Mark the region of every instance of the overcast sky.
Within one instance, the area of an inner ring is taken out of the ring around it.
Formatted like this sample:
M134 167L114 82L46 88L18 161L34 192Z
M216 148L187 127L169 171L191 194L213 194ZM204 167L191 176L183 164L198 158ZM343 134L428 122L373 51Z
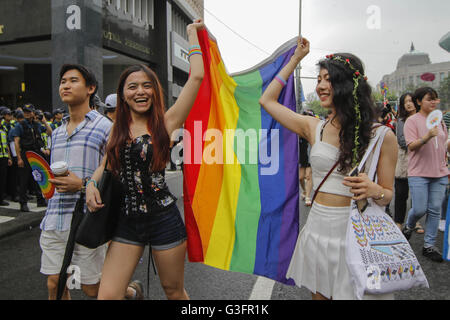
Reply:
M351 52L363 60L370 83L374 87L380 82L383 75L393 72L400 57L409 51L412 41L416 50L428 53L432 63L450 61L450 54L438 45L439 40L450 30L450 0L302 0L302 35L311 41L311 52L302 62L302 76L317 76L317 61L328 54L335 52ZM217 39L224 62L229 72L237 72L252 67L275 51L282 44L299 34L299 0L205 0L205 23ZM301 79L306 93L313 92L315 87L315 80ZM233 31L245 38L248 42L236 35ZM233 30L228 29L224 24Z

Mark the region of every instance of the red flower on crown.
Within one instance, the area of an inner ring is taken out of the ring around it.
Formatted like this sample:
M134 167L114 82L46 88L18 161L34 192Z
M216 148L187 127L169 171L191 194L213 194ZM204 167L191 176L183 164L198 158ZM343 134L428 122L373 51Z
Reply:
M360 76L360 72L358 71L356 71L355 74L356 76Z
M350 62L350 60L348 58L344 61L349 64Z

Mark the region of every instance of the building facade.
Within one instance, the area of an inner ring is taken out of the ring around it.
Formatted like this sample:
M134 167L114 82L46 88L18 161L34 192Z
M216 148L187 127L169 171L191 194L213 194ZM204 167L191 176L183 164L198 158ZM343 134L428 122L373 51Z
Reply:
M40 109L50 111L63 106L58 94L59 70L64 63L77 63L85 65L95 73L99 83L98 93L102 101L108 94L116 92L118 79L123 70L134 64L145 64L155 70L161 80L166 96L167 105L172 105L188 77L189 67L187 56L189 46L185 27L195 19L203 16L203 0L18 0L1 0L0 5L0 105L5 105L13 109L26 103L31 103Z
M386 83L390 91L400 95L406 91L410 87L428 86L437 90L445 78L450 75L450 61L438 63L431 63L428 53L421 52L416 50L412 43L410 51L402 56L398 61L396 70L391 74L383 76L382 82ZM430 73L434 75L434 81L425 81L421 78L424 73Z

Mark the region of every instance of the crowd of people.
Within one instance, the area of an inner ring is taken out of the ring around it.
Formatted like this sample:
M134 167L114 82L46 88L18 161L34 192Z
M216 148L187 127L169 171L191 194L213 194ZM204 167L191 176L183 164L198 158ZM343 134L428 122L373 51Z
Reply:
M450 190L450 175L447 175L447 169L450 165L450 154L447 149L447 139L450 139L450 133L447 132L450 125L450 112L444 111L443 120L439 128L432 130L426 130L425 119L432 110L436 109L440 101L437 93L433 88L423 87L414 92L407 92L401 95L396 108L392 108L389 102L385 103L379 102L375 109L378 115L378 122L390 128L397 137L398 147L398 156L395 168L394 198L394 215L390 211L391 204L386 205L386 213L392 217L400 229L408 228L404 232L408 239L413 232L425 235L427 247L432 249L423 251L434 261L442 262L441 254L435 246L436 231L445 232L447 207ZM313 192L311 182L311 167L309 160L311 147L306 139L299 137L299 176L302 193L301 198L307 206L311 206L311 193ZM439 148L427 148L418 153L418 148L407 147L416 139L423 138L421 141L424 145L438 134L442 137L437 145ZM407 119L417 113L422 115L422 123L408 126L409 131L412 136L408 143L405 137L405 124ZM405 226L406 219L414 211L416 215L414 227ZM429 110L420 107L426 94L433 105ZM313 117L320 118L311 110L306 110L301 114ZM427 213L427 229L418 222ZM440 169L436 172L419 171L426 168ZM423 177L415 185L412 191L410 187L418 177ZM331 112L328 112L327 118L322 120L329 121ZM435 195L438 190L439 198L430 198ZM409 198L411 210L407 212ZM413 162L409 164L408 157L413 158ZM418 197L427 194L426 198ZM412 195L413 190L418 193ZM430 241L429 231L432 235ZM414 198L417 202L413 203ZM432 182L436 183L427 185Z
M33 196L37 199L36 203L38 207L47 207L47 201L43 198L39 187L32 177L31 170L25 154L28 151L36 152L48 162L50 162L50 152L52 144L52 132L61 125L64 117L68 115L66 111L62 108L57 108L53 112L43 111L30 103L28 103L20 107L14 109L4 106L0 106L0 132L1 136L0 161L0 206L9 206L10 201L20 203L20 211L25 212L29 212L28 202ZM116 94L111 94L106 98L104 104L97 95L94 100L93 108L97 110L101 110L108 119L113 122L115 118L116 98Z
M105 168L111 171L123 187L117 225L111 241L95 249L75 245L72 263L80 267L82 289L88 296L103 299L142 298L142 283L131 280L146 245L150 245L162 287L168 299L190 299L184 287L184 270L187 234L173 195L166 184L164 171L170 157L172 131L182 127L193 105L204 76L204 66L196 32L205 26L200 19L188 26L190 75L175 104L166 111L161 84L155 72L143 65L130 66L121 74L116 94L109 95L103 104L96 94L98 85L95 75L82 65L66 64L60 70L59 95L69 111L63 117L63 110L56 110L53 114L43 113L29 104L13 112L4 107L1 129L1 205L7 205L4 194L8 191L11 199L20 202L22 211L27 211L27 190L37 196L37 205L48 206L41 224L40 246L42 251L40 272L47 276L48 299L56 299L59 274L70 231L72 216L80 194L85 194L86 207L93 213L104 206L97 186ZM328 109L327 119L321 119L310 113L298 114L277 102L282 89L301 60L309 53L310 45L306 38L299 38L295 53L260 97L260 105L283 126L298 134L300 141L300 183L305 204L311 207L306 224L299 236L287 274L299 286L304 286L311 291L313 299L355 299L345 255L345 238L351 200L372 198L379 206L388 207L395 194L395 220L407 238L424 229L416 223L426 214L423 256L437 262L442 262L442 256L435 244L439 220L443 219L448 175L446 157L448 132L445 122L429 131L424 124L426 117L440 103L436 91L430 88L420 88L414 93L405 93L400 100L398 114L385 106L377 112L362 62L358 57L348 53L333 54L319 61L319 72L316 89L322 107ZM24 152L30 150L39 153L51 163L59 161L68 162L68 174L49 180L56 188L55 195L46 203L33 180ZM377 181L372 181L364 171L354 176L347 175L362 158L377 128L373 125L377 120L391 128L384 138L377 166ZM392 294L364 296L369 299L392 299ZM408 193L412 199L411 209L406 213ZM71 299L67 287L62 298ZM104 108L104 115L98 112L99 107Z

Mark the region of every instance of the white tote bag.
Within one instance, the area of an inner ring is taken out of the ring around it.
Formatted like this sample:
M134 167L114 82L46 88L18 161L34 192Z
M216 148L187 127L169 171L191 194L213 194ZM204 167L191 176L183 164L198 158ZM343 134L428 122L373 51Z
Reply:
M390 216L385 213L384 208L375 203L372 199L368 199L368 205L362 213L359 212L356 202L352 199L350 214L347 227L346 242L346 260L349 270L356 297L361 300L364 294L380 294L389 293L400 290L406 290L416 286L429 288L427 279L409 243ZM360 173L370 153L374 149L368 176L374 180L381 147L385 135L389 128L380 126L371 142L358 168Z

